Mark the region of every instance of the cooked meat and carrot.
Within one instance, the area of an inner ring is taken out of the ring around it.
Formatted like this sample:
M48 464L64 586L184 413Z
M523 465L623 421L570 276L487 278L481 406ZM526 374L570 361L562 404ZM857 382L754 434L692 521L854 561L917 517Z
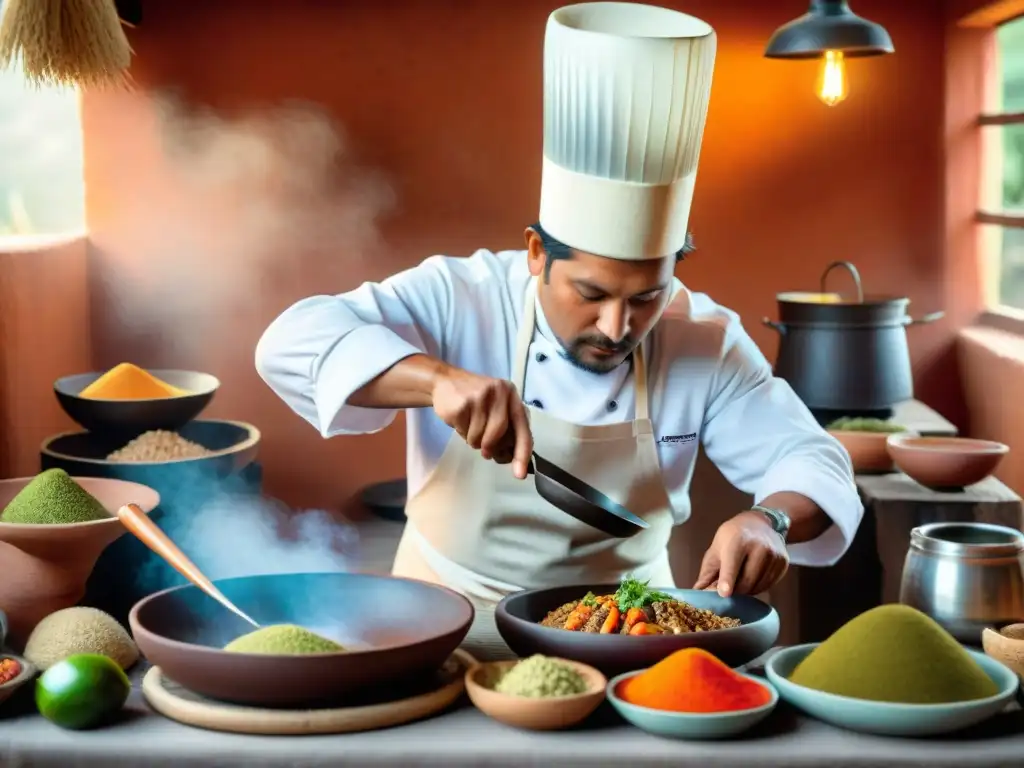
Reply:
M544 626L588 633L642 635L665 634L678 634L726 629L741 626L738 619L720 616L709 610L695 607L666 593L650 589L646 582L626 578L615 593L606 595L585 594L580 600L567 603L552 611L539 623Z

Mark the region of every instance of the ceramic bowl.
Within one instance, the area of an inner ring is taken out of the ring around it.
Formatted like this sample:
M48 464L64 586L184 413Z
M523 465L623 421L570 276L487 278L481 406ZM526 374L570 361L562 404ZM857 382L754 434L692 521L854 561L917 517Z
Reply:
M765 668L768 679L777 689L781 699L813 717L841 728L878 735L908 737L940 736L978 724L1001 712L1015 698L1018 687L1018 677L1005 665L979 652L967 649L970 655L997 685L999 693L985 699L944 704L903 704L862 700L822 692L793 683L788 679L800 662L820 644L816 643L791 647L780 651L769 658Z
M639 670L623 674L612 679L607 688L607 697L614 708L627 722L644 731L661 737L689 740L710 740L734 737L752 728L770 715L778 703L779 695L775 688L762 679L749 675L743 676L766 688L772 695L770 701L762 706L746 710L714 713L688 713L654 709L629 703L618 696L617 691L621 684L643 671Z
M105 373L93 372L67 376L57 380L54 385L55 394L63 410L77 423L88 431L109 434L130 438L147 431L160 429L175 431L197 417L211 401L220 385L219 380L210 374L180 370L146 369L150 374L171 385L187 391L186 395L165 398L132 400L107 400L81 397L79 393Z
M610 594L618 588L616 584L592 585L584 585L520 591L505 597L496 607L495 618L500 635L516 655L523 658L536 654L576 660L594 667L609 677L652 666L681 648L696 647L704 648L730 666L737 667L753 660L771 648L779 634L779 616L772 607L752 596L720 597L716 592L669 588L661 590L698 608L710 609L719 615L741 619L742 625L735 628L711 631L638 637L618 634L591 634L541 626L539 622L551 611L568 602L579 599L589 591L599 594Z
M889 453L898 469L923 486L935 490L959 490L983 481L993 473L1009 450L1007 445L992 441L954 437L922 437L911 434L898 433L887 436L887 445Z
M77 604L85 594L86 582L103 550L127 531L116 516L118 508L129 502L137 503L148 515L159 503L159 493L145 485L120 480L73 476L74 480L102 504L110 515L110 519L66 525L46 525L0 524L0 603L8 617L11 647L20 649L37 622L51 613ZM33 478L0 479L0 509L4 508Z
M1004 627L998 632L991 628L982 629L982 646L987 655L1003 664L1016 673L1020 679L1024 681L1024 624L1019 623Z
M176 430L180 436L198 444L211 451L208 456L152 462L128 462L107 460L107 456L124 446L129 441L120 436L103 433L81 432L63 433L45 440L41 447L41 462L44 469L59 467L72 474L111 476L128 480L146 482L152 474L166 475L168 464L180 469L183 480L191 469L197 475L208 477L223 477L236 472L254 461L258 453L261 437L260 431L253 425L243 422L223 420L194 420Z
M327 572L299 574L273 574L218 580L215 585L235 604L261 624L296 624L343 644L347 651L306 655L260 655L224 651L225 645L253 628L192 585L176 587L147 596L134 606L128 619L134 639L149 662L160 667L167 676L194 693L232 703L261 707L312 707L343 702L352 697L435 674L465 638L474 616L474 607L464 596L444 587L417 580L358 573Z
M37 673L37 669L28 661L22 657L0 651L0 661L7 659L12 659L20 665L21 670L17 676L5 683L0 683L0 705L9 698L20 688L31 681Z
M587 682L587 692L573 695L545 698L535 698L507 695L493 690L494 685L519 661L488 662L476 665L467 671L465 680L468 697L476 707L495 720L514 727L532 730L558 730L568 728L581 722L591 715L604 699L607 680L599 671L587 665L564 659L557 659L563 663L572 666Z
M830 434L840 442L849 454L854 471L859 474L882 474L894 472L895 467L893 460L889 453L887 445L887 439L891 433L885 432L853 431L843 430L829 430Z

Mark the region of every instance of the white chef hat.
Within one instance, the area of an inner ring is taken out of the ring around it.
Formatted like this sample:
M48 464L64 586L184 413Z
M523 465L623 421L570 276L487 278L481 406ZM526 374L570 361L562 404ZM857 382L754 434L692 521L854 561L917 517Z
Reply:
M593 2L566 6L551 13L547 24L544 57L544 152L539 223L550 235L577 250L629 261L660 258L679 252L686 242L688 221L709 99L716 47L715 31L701 19L664 8L629 2Z

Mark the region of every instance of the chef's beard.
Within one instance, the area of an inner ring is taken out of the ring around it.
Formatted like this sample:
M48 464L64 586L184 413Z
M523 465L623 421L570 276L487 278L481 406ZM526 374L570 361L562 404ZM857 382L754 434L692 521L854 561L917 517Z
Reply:
M635 346L634 340L628 337L618 342L614 342L607 337L590 335L577 337L571 342L567 343L560 340L562 348L561 356L574 366L589 373L606 374L611 372L628 359ZM595 347L612 353L608 358L597 360L584 358L584 351L587 346Z

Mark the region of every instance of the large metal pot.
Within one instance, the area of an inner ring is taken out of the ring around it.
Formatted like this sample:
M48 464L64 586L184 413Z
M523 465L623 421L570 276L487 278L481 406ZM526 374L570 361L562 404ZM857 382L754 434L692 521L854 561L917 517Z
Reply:
M821 277L821 293L790 292L778 294L779 322L764 318L764 324L776 330L780 337L775 374L789 383L809 409L853 414L885 410L913 397L913 385L906 330L907 326L931 322L942 317L944 312L935 312L916 320L907 315L908 297L865 296L858 271L851 262L839 261L829 265ZM852 301L826 291L827 276L836 267L844 267L854 279L857 297Z
M980 523L934 523L913 528L901 580L900 602L918 609L932 617L961 642L978 646L983 627L999 627L1024 620L1024 534L1009 527Z

